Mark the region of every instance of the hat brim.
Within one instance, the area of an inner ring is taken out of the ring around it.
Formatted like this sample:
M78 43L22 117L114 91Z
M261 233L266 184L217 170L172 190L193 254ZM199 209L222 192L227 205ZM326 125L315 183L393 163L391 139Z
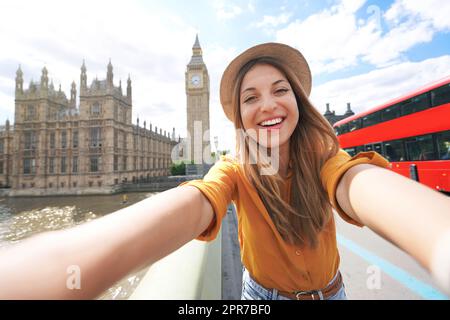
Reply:
M302 54L296 49L284 44L278 43L265 43L250 48L245 51L235 58L228 66L223 73L220 85L220 100L226 116L234 123L232 105L231 106L234 83L241 68L250 61L258 58L267 57L272 57L283 62L283 63L292 67L293 73L297 76L306 95L309 97L311 90L312 77L308 63Z

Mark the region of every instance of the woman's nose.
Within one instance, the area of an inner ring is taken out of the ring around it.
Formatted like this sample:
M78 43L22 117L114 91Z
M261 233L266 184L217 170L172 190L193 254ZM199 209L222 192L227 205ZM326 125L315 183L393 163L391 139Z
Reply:
M260 111L269 112L276 108L276 101L271 97L265 97L261 99Z

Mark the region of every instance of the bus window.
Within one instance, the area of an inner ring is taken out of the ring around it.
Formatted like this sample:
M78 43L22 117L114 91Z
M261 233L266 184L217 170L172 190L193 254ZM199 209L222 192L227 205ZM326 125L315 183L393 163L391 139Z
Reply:
M369 144L364 146L365 147L365 151L369 152L367 151L373 151L373 145L372 144Z
M389 107L383 110L382 111L382 121L387 121L395 119L399 117L400 117L401 113L400 114L401 108L399 104L395 104L395 105Z
M405 156L405 152L402 140L393 140L384 143L385 156L388 161L405 161L406 157Z
M378 111L373 113L366 115L368 116L363 117L362 122L362 126L364 127L368 127L374 125L375 125L381 122L381 111Z
M373 148L375 152L379 153L381 155L383 154L382 150L382 146L381 143L375 143L377 144L373 144Z
M431 91L432 106L438 106L443 104L450 103L450 84L445 84L447 85L442 86Z
M424 110L430 107L428 92L420 95L407 100L401 103L401 112L402 116L410 114Z
M349 132L352 132L353 131L361 128L361 119L356 119L354 120L350 122L349 121L348 127L349 125Z
M356 154L358 154L360 152L364 152L365 150L364 151L364 146L357 146L356 149Z
M438 159L443 160L450 160L450 131L446 131L437 134L438 155Z
M343 134L348 132L348 124L345 124L341 125L335 128L336 134L339 135Z
M434 151L432 137L431 135L423 135L425 136L420 136L406 139L406 145L408 157L408 161L417 161L434 160Z
M353 146L353 148L345 148L344 151L346 151L349 155L353 157L354 156L356 155L356 150Z

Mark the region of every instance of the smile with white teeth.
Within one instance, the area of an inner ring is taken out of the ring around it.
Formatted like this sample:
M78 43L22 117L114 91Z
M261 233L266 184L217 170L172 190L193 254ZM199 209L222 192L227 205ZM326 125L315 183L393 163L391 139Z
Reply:
M275 125L282 122L284 120L281 118L274 118L276 119L267 120L260 123L261 126L270 126Z

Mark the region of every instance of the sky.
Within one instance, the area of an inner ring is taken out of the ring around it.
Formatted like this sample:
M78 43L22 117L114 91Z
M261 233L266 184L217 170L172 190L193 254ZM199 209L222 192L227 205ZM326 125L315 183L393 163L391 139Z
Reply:
M14 102L15 74L19 64L24 74L24 88L28 88L29 80L40 81L42 67L46 67L56 88L60 85L66 96L70 97L70 84L75 81L79 92L80 70L83 58L87 67L88 85L94 78L105 79L109 58L114 68L114 82L117 87L120 78L124 89L129 74L133 85L133 124L139 116L141 127L144 121L169 132L175 127L177 135L186 136L186 111L185 72L197 33L210 77L210 117L211 141L217 135L220 150L234 150L234 132L232 124L224 115L219 100L219 85L222 72L234 57L251 46L266 42L278 42L290 45L301 51L310 65L313 77L312 102L320 112L324 114L326 102L338 114L345 113L348 101L355 113L361 112L436 80L450 75L450 1L392 0L367 1L363 0L282 0L278 1L258 0L236 0L94 1L25 1L0 1L0 125L8 119L14 123Z

